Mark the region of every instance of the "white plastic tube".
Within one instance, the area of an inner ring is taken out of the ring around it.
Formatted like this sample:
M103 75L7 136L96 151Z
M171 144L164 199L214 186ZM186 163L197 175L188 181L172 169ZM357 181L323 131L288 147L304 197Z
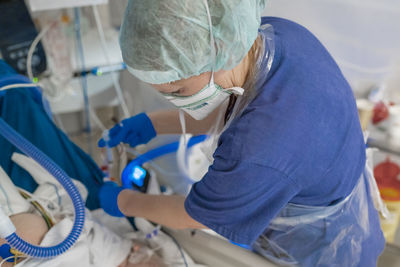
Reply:
M0 91L11 89L18 88L27 88L38 87L38 84L29 83L27 84L12 84L4 86L0 88Z
M32 63L32 59L34 51L36 47L45 34L46 34L51 27L52 27L53 23L50 24L44 27L34 40L31 45L28 52L27 59L27 66L26 66L29 79L32 80L33 80Z
M190 184L193 184L195 181L191 178L187 162L187 140L191 138L191 135L187 135L186 130L186 126L184 112L181 110L179 110L179 116L180 122L182 129L182 134L180 138L179 145L177 152L177 164L179 169L183 174Z
M110 56L109 58L107 47L104 31L101 22L99 14L97 8L97 6L93 5L92 8L97 28L99 34L103 52L105 56L108 65L112 64L111 63ZM117 78L114 71L110 73L112 78L112 79L117 95L118 98L125 118L131 117L130 116L129 110L123 96L122 89Z

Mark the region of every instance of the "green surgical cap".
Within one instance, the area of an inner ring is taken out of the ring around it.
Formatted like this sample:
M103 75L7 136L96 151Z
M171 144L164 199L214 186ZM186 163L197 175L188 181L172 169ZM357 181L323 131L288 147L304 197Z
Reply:
M208 0L211 17L216 48L216 56L214 69L211 51L209 21L205 4L203 0L129 0L123 21L120 36L120 42L123 58L130 72L139 79L145 82L153 84L159 84L171 82L199 75L209 71L229 70L237 66L246 55L257 38L261 17L261 13L265 6L266 0Z

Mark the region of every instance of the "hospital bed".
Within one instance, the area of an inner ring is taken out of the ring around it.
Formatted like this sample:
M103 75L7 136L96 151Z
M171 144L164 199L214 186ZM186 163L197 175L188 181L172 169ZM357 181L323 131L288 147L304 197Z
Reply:
M173 230L168 230L169 233L176 238L181 245L189 254L195 262L209 266L216 267L272 267L277 265L256 254L232 244L222 238L201 230L192 231L188 230L179 231ZM396 267L400 266L400 247L392 244L387 244L383 253L379 258L377 266L380 267Z

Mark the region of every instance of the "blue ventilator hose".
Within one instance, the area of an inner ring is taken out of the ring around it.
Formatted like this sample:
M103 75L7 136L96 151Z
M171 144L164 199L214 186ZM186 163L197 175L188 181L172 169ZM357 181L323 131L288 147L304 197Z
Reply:
M75 211L75 217L73 226L71 231L64 241L57 245L49 247L42 247L33 245L21 239L15 232L9 235L4 237L11 247L28 256L38 258L53 258L65 252L75 244L79 237L83 229L85 220L85 206L82 198L78 190L70 178L58 165L42 152L13 129L0 117L0 134L11 143L28 156L36 161L60 182L72 200ZM4 227L1 224L0 227Z
M122 186L125 188L131 188L132 177L132 173L134 173L136 167L142 165L147 162L164 155L172 153L177 151L179 147L179 141L176 141L151 150L135 159L128 164L123 171L121 177ZM187 147L189 148L206 140L207 135L198 135L200 136L195 136L191 138L188 142Z

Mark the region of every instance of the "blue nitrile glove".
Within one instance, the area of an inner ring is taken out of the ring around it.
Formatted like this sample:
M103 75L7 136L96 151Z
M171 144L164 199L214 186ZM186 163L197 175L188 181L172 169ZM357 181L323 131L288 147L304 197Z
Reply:
M119 193L124 189L123 187L119 187L116 183L112 182L105 182L99 191L99 195L100 205L103 210L108 214L115 217L124 217L124 214L119 210L117 201Z
M142 144L146 144L148 142L156 136L156 132L150 119L145 113L140 113L140 114L124 120L120 123L114 126L109 132L109 140L107 144L110 148L120 144L121 142L129 144L132 147ZM103 138L99 140L98 145L100 147L106 146L106 142Z

